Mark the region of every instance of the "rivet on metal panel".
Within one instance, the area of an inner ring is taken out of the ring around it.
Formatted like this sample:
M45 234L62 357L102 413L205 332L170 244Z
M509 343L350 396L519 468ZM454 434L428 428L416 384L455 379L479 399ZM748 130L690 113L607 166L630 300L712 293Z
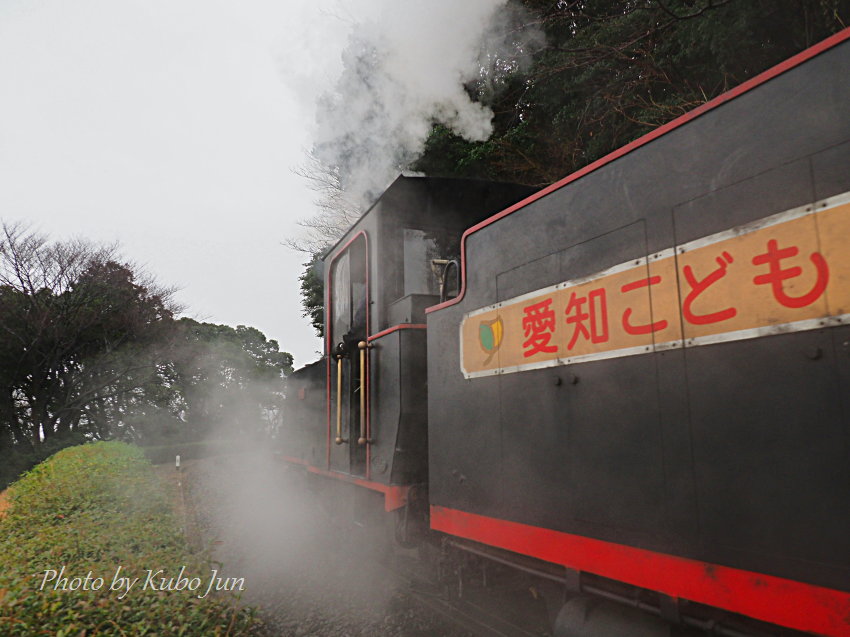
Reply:
M820 359L823 355L823 351L820 347L816 347L806 351L806 357L813 361Z
M572 373L571 372L568 376L568 381L569 379L570 384L574 385L578 384L579 380L578 376Z
M562 380L559 376L555 376L554 379L554 384L555 386L559 386L562 384Z

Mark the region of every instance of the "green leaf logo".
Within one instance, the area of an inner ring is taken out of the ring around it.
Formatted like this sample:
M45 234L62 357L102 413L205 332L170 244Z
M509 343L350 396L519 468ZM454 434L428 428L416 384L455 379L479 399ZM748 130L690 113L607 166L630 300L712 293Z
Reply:
M497 317L495 320L479 322L479 342L484 352L489 355L484 364L487 364L492 356L498 349L502 343L503 335L503 323L501 318Z

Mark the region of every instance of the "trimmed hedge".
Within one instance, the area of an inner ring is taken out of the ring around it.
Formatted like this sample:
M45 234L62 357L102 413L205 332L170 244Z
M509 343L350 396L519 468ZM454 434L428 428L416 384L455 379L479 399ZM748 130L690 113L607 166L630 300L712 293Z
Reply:
M138 448L115 442L101 442L64 449L23 476L10 490L11 508L0 522L0 635L151 635L260 635L260 624L251 609L240 608L231 593L213 593L202 599L214 567L202 556L192 554L173 516L166 489ZM176 578L182 566L187 578L197 577L202 584L195 590L161 590L159 577ZM122 590L109 590L119 565L122 577L139 578L134 587L119 600ZM84 590L81 581L90 571L96 587L100 577L104 581L98 590ZM164 570L155 580L157 590L144 587L148 571ZM47 571L58 571L64 566L64 583L57 577L44 583Z
M28 445L15 445L0 450L0 490L4 490L24 473L62 449L71 446L83 444L87 442L84 436L75 432L63 435L55 435L42 443L34 446Z

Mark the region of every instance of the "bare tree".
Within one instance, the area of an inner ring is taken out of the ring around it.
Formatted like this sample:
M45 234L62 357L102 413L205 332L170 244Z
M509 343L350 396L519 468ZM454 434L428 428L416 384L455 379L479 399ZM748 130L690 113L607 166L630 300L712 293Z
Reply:
M0 228L0 425L5 431L5 443L31 446L76 431L92 433L88 415L123 394L133 392L155 372L151 357L145 354L153 344L159 343L177 308L171 301L172 291L155 285L149 277L138 278L131 265L119 263L116 245L99 245L79 239L63 242L50 242L47 237L22 224L3 224Z
M325 164L312 152L308 152L306 163L292 171L307 180L309 187L318 194L315 203L318 209L313 216L302 219L298 224L305 230L301 237L290 237L285 240L286 245L298 251L313 255L321 254L329 245L334 243L359 219L363 212L359 205L347 197L343 188L339 169Z

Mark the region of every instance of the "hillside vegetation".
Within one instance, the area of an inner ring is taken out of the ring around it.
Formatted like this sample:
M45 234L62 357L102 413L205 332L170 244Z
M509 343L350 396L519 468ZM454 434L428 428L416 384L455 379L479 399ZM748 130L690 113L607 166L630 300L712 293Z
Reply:
M64 449L33 469L12 486L8 495L11 507L0 521L0 634L5 635L218 635L256 635L260 627L251 610L238 608L232 593L205 593L216 565L190 550L173 515L166 489L138 448L118 442L102 442ZM173 588L180 588L178 577L182 567L186 582L199 578L194 590L163 590L161 578L173 581ZM125 585L110 591L119 566L118 578L139 578L128 592Z
M517 46L521 46L523 29L538 28L545 37L545 45L536 49L529 64L517 69L496 57L489 68L482 67L480 80L468 86L471 97L495 112L493 135L485 141L467 141L435 122L424 154L413 167L430 175L477 177L521 183L541 187L546 186L822 40L850 24L849 0L527 0L521 0L525 13L519 14L515 28Z
M92 440L120 440L146 446L194 443L222 437L268 441L278 427L284 375L291 371L292 357L254 327L207 324L177 315L184 310L171 299L173 290L161 286L149 275L121 257L115 246L104 246L81 239L57 241L25 225L0 221L0 489L60 449Z

